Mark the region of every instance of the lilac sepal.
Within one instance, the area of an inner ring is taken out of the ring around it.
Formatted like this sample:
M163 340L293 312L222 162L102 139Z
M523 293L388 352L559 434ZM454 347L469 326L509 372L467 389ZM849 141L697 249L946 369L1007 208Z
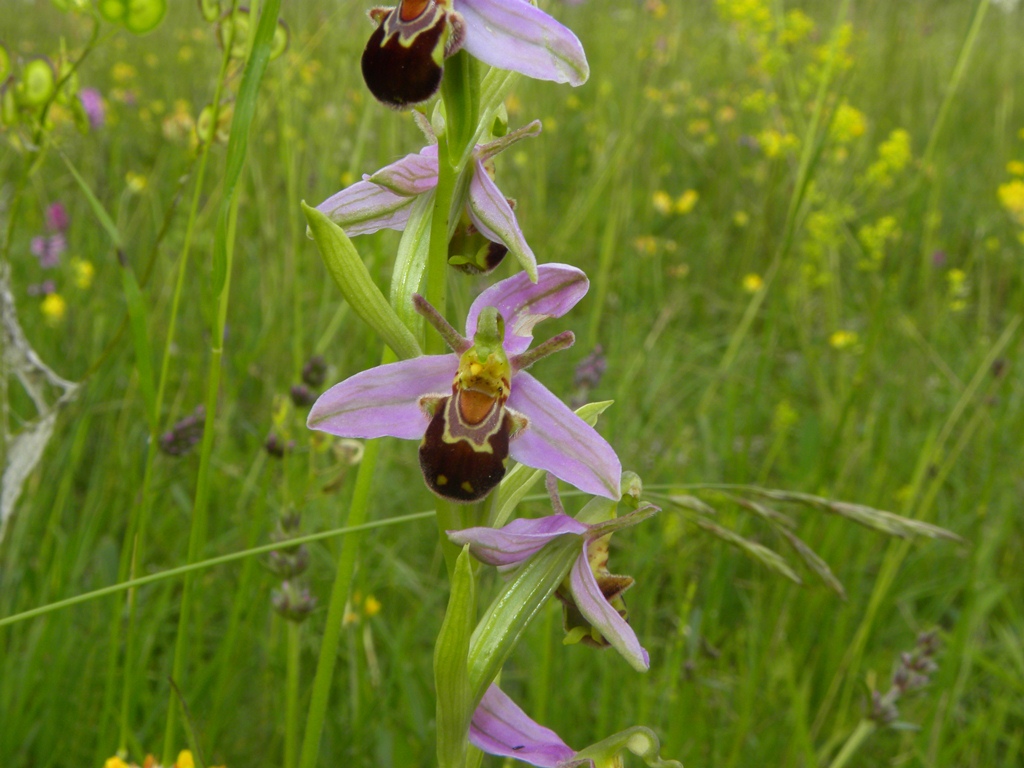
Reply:
M469 733L469 742L486 753L520 760L542 768L553 768L570 759L576 753L562 741L555 732L535 722L493 683L485 693L472 718Z
M635 633L630 626L604 596L595 578L587 556L582 556L574 563L570 576L571 591L575 599L576 606L593 627L638 671L647 671L650 665L649 654L641 645Z
M385 228L403 230L408 221L412 204L416 198L396 194L382 186L366 181L361 181L338 192L317 206L318 210L344 229L349 236L373 233Z
M478 296L471 306L467 319L467 336L472 338L475 333L479 314L488 306L495 307L505 320L505 332L503 347L509 356L520 354L529 347L533 339L533 328L542 320L563 316L573 308L587 292L590 285L585 273L573 266L555 263L543 265L536 282L532 282L526 273L521 273L493 285Z
M521 463L547 471L585 492L617 500L620 496L621 464L614 450L593 428L588 425L538 381L526 372L519 372L515 377L508 407L520 412L528 418L529 422L526 428L509 443L510 456Z
M570 30L550 16L524 0L459 0L455 7L465 20L465 38L463 46L472 56L494 67L519 72L532 78L581 85L589 77L589 66L581 43Z
M406 439L421 439L430 420L418 402L421 397L430 394L449 395L458 365L458 356L451 355L423 356L397 362L363 371L330 388L313 405L307 421L307 427L353 438L372 438L388 436Z
M479 560L490 565L500 566L516 564L525 560L540 550L550 541L564 534L584 535L589 531L588 526L567 515L559 514L537 519L517 518L502 528L476 527L455 531L447 531L448 538L460 547L468 543L472 554Z
M472 177L469 190L469 210L472 221L483 236L492 242L503 242L518 260L521 266L533 280L537 280L537 268L536 257L527 243L509 203L490 177L480 160L475 160L475 172Z
M415 196L436 188L438 173L437 145L424 147L418 154L411 154L377 171L365 180L382 186L397 194L404 196Z

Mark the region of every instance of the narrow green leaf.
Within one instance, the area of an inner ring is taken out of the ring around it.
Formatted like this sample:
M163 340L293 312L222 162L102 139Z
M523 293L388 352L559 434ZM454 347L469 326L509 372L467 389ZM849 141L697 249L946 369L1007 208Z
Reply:
M410 216L402 235L396 255L392 276L390 292L390 303L404 324L413 334L421 345L424 339L424 330L423 318L415 310L412 300L413 294L423 292L421 285L428 260L432 213L434 196L432 192L420 196L412 205Z
M144 399L147 418L151 431L155 432L158 418L156 406L156 390L148 328L146 304L138 282L130 265L126 261L122 261L121 268L122 280L132 332L140 388Z
M344 231L323 214L302 202L302 208L306 216L310 231L319 249L325 265L346 299L361 319L369 325L400 358L406 359L422 355L419 344L380 291L370 275L353 244Z
M214 242L212 286L215 294L219 294L224 287L227 276L227 236L229 212L232 200L236 193L236 186L246 157L249 134L255 111L260 83L269 61L272 42L276 29L281 0L267 0L261 12L252 49L247 62L235 104L224 175L224 192L217 219Z
M66 155L60 152L60 156L85 196L94 214L106 231L116 249L124 247L122 237L116 225L101 203L96 197L91 188L77 170Z
M452 588L445 617L435 645L434 666L436 693L437 751L439 768L464 768L467 751L467 735L475 705L471 695L467 663L470 639L476 616L476 590L468 544L458 556L452 578Z

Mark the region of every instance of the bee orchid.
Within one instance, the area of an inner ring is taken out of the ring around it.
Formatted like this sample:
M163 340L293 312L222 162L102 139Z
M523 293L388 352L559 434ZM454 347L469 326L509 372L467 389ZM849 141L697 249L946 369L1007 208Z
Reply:
M577 85L586 81L590 71L582 46L571 31L526 0L401 0L395 8L374 8L369 15L378 25L362 55L362 69L365 81L372 94L384 104L397 109L406 109L430 99L440 87L445 59L462 49L481 61L497 68L519 72L533 78Z
M343 437L372 438L387 436L421 441L419 457L427 487L440 496L458 502L472 502L485 497L504 476L506 457L546 471L586 492L616 500L620 497L621 464L611 446L525 369L543 357L572 345L573 333L565 332L530 350L534 326L542 320L564 315L585 295L590 284L583 272L569 265L551 264L539 266L535 283L525 271L491 286L472 303L466 322L466 338L458 334L423 298L417 297L417 309L438 329L454 354L422 356L363 371L330 388L313 404L307 426Z

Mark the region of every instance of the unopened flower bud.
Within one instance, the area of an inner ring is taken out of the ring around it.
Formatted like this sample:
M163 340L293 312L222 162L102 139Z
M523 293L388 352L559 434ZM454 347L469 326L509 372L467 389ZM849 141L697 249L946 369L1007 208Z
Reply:
M159 447L161 451L170 456L180 456L188 452L201 440L204 431L205 411L204 406L197 406L193 414L180 420L167 432L159 440Z
M275 610L286 619L297 623L305 620L314 609L316 605L316 598L312 596L306 587L300 587L292 582L286 581L281 584L281 589L272 591L271 601Z
M317 400L317 394L308 387L303 384L296 384L291 387L290 392L290 396L293 403L296 407L309 407Z
M327 369L327 365L323 356L319 355L310 357L303 367L301 375L303 382L311 388L318 388L323 385L325 378Z

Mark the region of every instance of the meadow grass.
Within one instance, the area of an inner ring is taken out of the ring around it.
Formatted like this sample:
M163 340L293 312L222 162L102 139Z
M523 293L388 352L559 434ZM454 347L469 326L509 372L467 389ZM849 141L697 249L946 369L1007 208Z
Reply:
M639 678L613 655L560 644L560 607L550 604L504 671L503 686L574 747L638 722L654 727L670 755L691 766L829 766L920 631L938 628L942 647L930 686L901 702L901 728L875 732L848 765L1020 766L1024 735L1024 581L1021 577L1024 393L1019 367L1022 348L1024 228L1000 204L997 190L1024 158L1022 15L975 3L626 2L612 6L592 2L553 9L584 41L593 76L580 90L524 80L507 107L514 127L540 117L545 133L499 159L501 178L541 262L575 263L592 275L592 293L570 316L544 331L576 330L576 348L537 365L554 392L572 395L574 367L600 343L608 371L587 398L616 400L598 425L665 510L650 523L616 537L611 567L637 578L627 598L632 623L652 656L651 673ZM83 593L186 564L200 453L146 456L152 439L206 400L215 296L210 287L217 215L224 201L225 147L213 145L192 228L186 226L200 162L185 130L177 141L170 118L195 114L213 98L223 56L193 3L173 3L163 26L142 39L114 33L86 60L80 79L107 96L107 125L84 136L58 125L59 147L32 176L12 229L9 259L21 323L40 358L83 388L67 407L0 545L0 619ZM231 292L210 448L209 515L198 560L270 544L284 514L301 512L300 536L344 526L357 468L308 431L286 396L312 354L327 358L329 383L380 362L380 344L343 304L306 232L298 201L313 203L422 144L416 127L371 101L355 63L368 34L361 3L283 2L292 45L266 72L238 190ZM101 765L120 745L135 759L187 747L184 728L163 743L184 577L151 581L130 592L135 638L127 645L125 592L0 626L0 762L5 766ZM306 712L341 537L310 543L309 587L321 606L298 628L273 613L270 592L280 585L262 553L194 572L185 650L175 681L207 764L293 765L296 712ZM427 518L364 533L318 761L325 765L430 765L434 758L431 656L448 593L435 525ZM964 543L892 538L806 506L763 501L797 518L796 534L820 555L846 590L842 600L789 550L786 538L720 489L699 486L751 484L861 503L948 528ZM121 232L124 256L140 283L151 366L158 376L171 317L177 322L161 409L154 424L130 324L121 266L68 164L76 169ZM375 521L431 509L411 444L383 441L368 514ZM25 56L83 44L84 27L41 0L2 16L0 40ZM783 554L805 584L794 584L708 531L707 519L671 499L697 493L717 511L712 523ZM43 273L29 251L48 204L61 201L70 211L69 251L57 270ZM355 241L383 287L399 237L389 232ZM486 282L452 275L448 302L458 318ZM148 504L143 558L132 564L125 540L131 514ZM25 288L53 277L67 311L49 316ZM23 166L19 150L5 142L0 159L7 201ZM29 400L10 382L11 428L34 415ZM179 306L172 312L183 245L192 237ZM70 255L94 266L91 285L78 284ZM264 448L271 432L290 449L279 459Z

